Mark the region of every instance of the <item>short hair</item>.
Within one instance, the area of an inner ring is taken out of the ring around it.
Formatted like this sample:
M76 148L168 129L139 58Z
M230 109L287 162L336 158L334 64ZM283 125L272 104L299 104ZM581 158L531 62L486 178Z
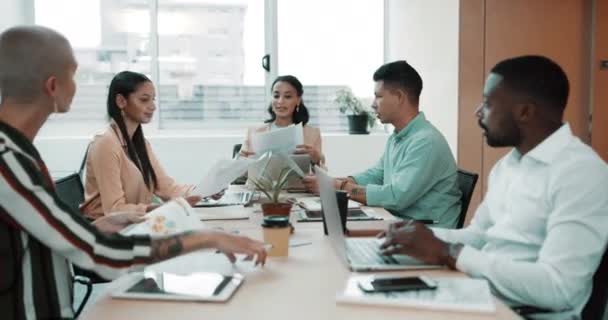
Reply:
M512 58L501 61L492 68L490 72L501 76L503 84L515 93L525 95L535 103L542 106L553 108L561 114L564 110L566 106L569 94L569 82L567 76L561 67L557 63L546 57L535 55L527 55Z
M423 82L418 72L409 64L403 60L386 63L376 70L373 76L373 81L383 81L384 84L402 89L407 93L411 103L418 105L420 95L423 87Z
M10 97L22 102L30 102L40 97L43 92L44 83L50 76L60 76L66 69L69 64L75 62L70 44L64 36L49 28L38 26L18 26L9 29L0 34L0 93L2 101Z

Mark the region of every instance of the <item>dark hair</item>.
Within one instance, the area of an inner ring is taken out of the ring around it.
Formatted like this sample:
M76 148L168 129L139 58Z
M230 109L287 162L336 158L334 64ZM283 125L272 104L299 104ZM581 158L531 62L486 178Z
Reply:
M423 83L421 78L417 71L409 64L403 60L386 63L376 70L373 76L373 81L383 81L385 85L401 88L407 93L411 103L418 105L421 92L423 87Z
M561 115L566 107L569 94L569 82L567 76L563 70L558 64L546 57L531 55L507 59L500 62L493 67L490 72L502 76L502 82L507 87L516 93L525 95L538 105L556 109Z
M141 124L138 126L133 135L132 139L129 139L122 113L116 102L116 97L120 94L127 100L129 95L136 91L140 85L146 82L152 82L149 78L142 74L129 71L123 71L114 76L110 84L107 102L107 108L108 116L115 121L119 129L127 144L127 153L130 159L142 173L146 186L153 191L157 183L157 177L151 165L150 159L147 152L146 145Z
M295 76L289 75L284 75L276 78L272 84L271 89L271 94L274 86L277 82L287 82L296 89L297 94L300 99L300 103L292 115L292 122L295 124L301 123L305 126L309 120L309 114L307 109L302 99L303 92L303 87L301 83ZM272 103L268 106L268 111L270 115L270 119L263 121L266 123L270 123L276 120L276 115L272 109Z

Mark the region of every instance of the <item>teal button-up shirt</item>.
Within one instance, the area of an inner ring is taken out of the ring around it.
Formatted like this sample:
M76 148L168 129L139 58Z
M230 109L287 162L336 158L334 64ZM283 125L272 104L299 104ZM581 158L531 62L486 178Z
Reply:
M358 184L366 187L367 204L371 206L378 206L383 207L398 217L421 220L431 220L439 222L434 226L453 228L457 222L461 206L461 193L458 186L457 175L457 166L448 144L443 135L425 118L421 111L405 128L398 132L393 133L389 138L383 155L375 166L362 173L352 176Z

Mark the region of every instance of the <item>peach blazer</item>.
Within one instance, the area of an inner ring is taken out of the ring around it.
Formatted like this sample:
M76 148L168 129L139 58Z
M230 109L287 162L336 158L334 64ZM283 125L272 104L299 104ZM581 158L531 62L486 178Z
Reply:
M87 154L86 165L85 201L80 207L85 216L91 219L96 219L108 213L119 211L145 212L148 205L152 203L153 196L155 195L166 201L179 196L187 196L193 187L189 185L179 185L172 178L168 176L155 155L148 141L146 140L147 153L157 178L157 184L154 191L149 190L146 186L141 172L128 156L126 144L116 124L112 122L104 134L96 136L90 146Z
M310 145L320 151L321 157L321 164L325 164L325 157L322 151L322 144L321 133L319 128L309 126L308 124L303 127L303 135L304 143ZM266 124L260 127L252 128L248 128L246 138L243 144L241 150L247 151L252 150L251 142L252 136L256 133L266 132L270 130L270 124Z

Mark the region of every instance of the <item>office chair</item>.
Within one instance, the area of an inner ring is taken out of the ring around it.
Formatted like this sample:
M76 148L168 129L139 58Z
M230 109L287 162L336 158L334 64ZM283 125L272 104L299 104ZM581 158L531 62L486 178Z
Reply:
M235 157L240 151L242 147L242 144L235 144L233 147L232 156L233 160Z
M78 172L66 176L55 181L55 189L59 199L67 205L73 210L80 211L79 207L84 201L84 187L82 181L82 175L86 158L86 154L88 151L88 147ZM109 281L99 277L96 273L82 269L72 264L73 272L74 272L73 281L86 286L86 292L82 302L78 307L75 313L75 317L77 317L83 309L87 302L92 291L92 285L96 283L104 283Z
M583 320L603 320L606 316L606 308L608 301L608 247L605 251L599 266L594 275L593 280L593 286L590 298L585 305L582 311L581 318ZM512 310L527 319L532 316L552 312L549 310L543 309L532 306L519 306L517 307L512 307Z
M463 227L468 209L479 175L474 173L468 172L462 169L458 169L458 182L459 188L461 192L461 209L456 228L459 229Z

